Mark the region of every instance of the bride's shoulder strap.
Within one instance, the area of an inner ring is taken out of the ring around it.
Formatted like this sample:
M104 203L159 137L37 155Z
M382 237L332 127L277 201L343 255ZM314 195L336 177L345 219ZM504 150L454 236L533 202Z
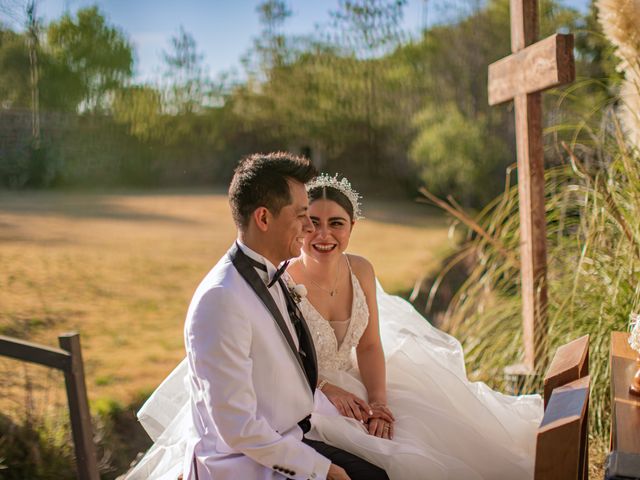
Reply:
M364 257L358 255L345 253L345 255L349 269L355 273L358 272L365 272L369 270L373 270L371 263Z
M364 257L357 255L349 254L345 254L351 274L356 277L362 286L370 284L375 292L375 273L372 264Z
M345 253L344 255L346 259L346 262L349 270L353 275L353 271L351 263L350 254Z

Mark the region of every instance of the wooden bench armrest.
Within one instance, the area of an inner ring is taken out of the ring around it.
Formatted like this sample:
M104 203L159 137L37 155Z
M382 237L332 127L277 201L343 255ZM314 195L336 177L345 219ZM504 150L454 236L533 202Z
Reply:
M555 389L552 393L537 435L535 469L535 480L582 480L587 478L588 448L587 426L588 422L588 409L590 382L590 377L586 376Z
M545 409L548 404L549 400L554 389L558 387L588 375L589 341L589 335L585 335L558 348L555 354L544 378L544 391Z

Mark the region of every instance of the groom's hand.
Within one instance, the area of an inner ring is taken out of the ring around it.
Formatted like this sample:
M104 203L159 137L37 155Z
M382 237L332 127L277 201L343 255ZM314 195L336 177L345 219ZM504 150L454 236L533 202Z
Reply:
M327 476L327 480L350 480L350 478L347 474L344 469L334 464L331 464Z
M367 421L369 417L369 412L372 412L371 408L366 402L355 395L335 385L328 383L326 383L322 389L322 391L341 414L341 415L355 419L363 423Z

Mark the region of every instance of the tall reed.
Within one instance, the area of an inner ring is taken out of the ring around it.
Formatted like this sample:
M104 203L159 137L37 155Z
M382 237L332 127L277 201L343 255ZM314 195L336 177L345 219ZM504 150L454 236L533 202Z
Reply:
M546 363L558 346L587 333L591 335L590 370L592 378L592 433L602 437L607 436L610 417L609 396L609 344L611 331L627 330L629 314L640 307L640 210L640 162L637 153L626 143L617 118L611 107L605 113L605 117L591 147L563 144L567 161L564 165L548 170L545 175L549 305L548 310L548 332L544 346ZM451 200L445 204L424 192L427 197L450 211L468 235L458 259L466 254L475 255L478 260L468 279L453 299L445 316L445 327L463 341L471 376L504 389L503 367L522 361L522 334L520 289L518 187L507 187L504 194L481 211L473 221ZM529 387L540 389L540 378Z

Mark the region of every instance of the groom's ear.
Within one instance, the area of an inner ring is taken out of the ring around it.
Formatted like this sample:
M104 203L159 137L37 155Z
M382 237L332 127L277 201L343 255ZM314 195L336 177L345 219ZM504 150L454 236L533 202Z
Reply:
M265 207L259 207L252 213L252 218L256 225L259 230L263 232L267 231L270 220L270 214L269 210Z

